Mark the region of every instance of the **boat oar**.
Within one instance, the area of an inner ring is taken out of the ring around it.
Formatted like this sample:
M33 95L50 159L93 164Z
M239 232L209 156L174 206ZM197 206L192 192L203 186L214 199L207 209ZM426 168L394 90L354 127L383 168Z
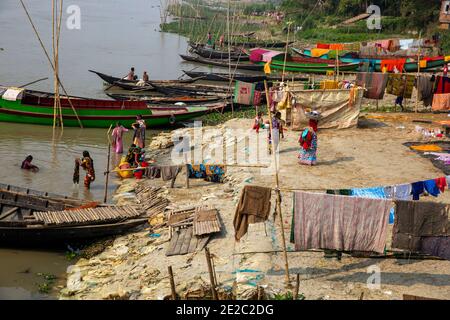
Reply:
M43 81L48 79L48 77L44 77L46 78L43 78L33 81L29 83L24 84L24 85L19 86L19 88L21 88L34 84L38 82Z

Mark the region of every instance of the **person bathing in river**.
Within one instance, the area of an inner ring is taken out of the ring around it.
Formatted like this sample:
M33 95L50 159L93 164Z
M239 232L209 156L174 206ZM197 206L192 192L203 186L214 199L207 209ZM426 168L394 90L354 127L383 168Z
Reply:
M143 115L138 115L136 118L136 122L132 124L132 126L134 130L133 143L140 148L144 148L145 146L145 135L146 125L145 121L142 116Z
M123 151L123 143L122 136L123 138L123 133L129 131L129 130L121 125L120 122L117 122L115 127L112 132L112 139L113 137L112 145L114 152L119 154L124 152Z
M33 159L34 158L30 155L28 155L24 161L23 161L21 165L21 169L30 170L34 172L40 171L39 170L39 168L31 163Z
M84 181L84 185L88 190L90 188L90 184L95 180L95 173L93 160L90 156L89 152L87 151L83 151L83 157L80 159L76 159L76 168L80 166L85 170L86 174ZM74 177L74 181L76 180Z

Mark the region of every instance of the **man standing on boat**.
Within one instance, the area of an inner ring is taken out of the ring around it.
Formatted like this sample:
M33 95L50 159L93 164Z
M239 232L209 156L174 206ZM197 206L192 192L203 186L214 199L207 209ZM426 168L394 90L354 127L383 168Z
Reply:
M142 80L145 82L148 82L149 80L149 76L147 72L145 71L144 71Z

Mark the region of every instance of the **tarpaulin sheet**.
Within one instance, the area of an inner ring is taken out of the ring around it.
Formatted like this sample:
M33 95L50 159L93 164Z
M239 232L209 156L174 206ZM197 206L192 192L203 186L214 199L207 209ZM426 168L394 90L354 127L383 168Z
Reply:
M356 126L360 112L360 108L363 92L362 88L357 89L327 90L315 90L295 91L291 93L295 100L292 110L292 130L303 130L308 124L308 120L304 112L315 110L321 113L321 118L319 122L319 128L323 129L328 128L342 129Z

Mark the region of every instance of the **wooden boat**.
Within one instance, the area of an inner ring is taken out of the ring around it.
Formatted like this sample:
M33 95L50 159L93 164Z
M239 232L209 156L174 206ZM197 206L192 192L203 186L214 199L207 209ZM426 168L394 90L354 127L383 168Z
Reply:
M229 86L204 85L166 85L152 84L156 89L157 91L167 95L178 95L195 96L200 95L209 96L207 95L214 96L224 98L228 97L234 88L230 90Z
M188 43L191 47L190 52L198 55L205 58L223 60L228 59L242 61L248 61L249 57L246 53L241 50L236 51L234 50L230 53L227 51L223 51L209 48L202 44L198 44Z
M162 96L164 97L158 96L137 95L129 94L128 95L122 94L106 94L111 98L118 101L143 101L149 104L171 104L179 102L182 102L186 104L194 104L210 102L215 102L223 98L216 96Z
M257 64L245 63L237 63L233 62L230 64L228 62L220 60L209 59L201 57L191 56L180 54L180 56L183 60L193 62L197 62L203 64L214 66L229 68L230 65L231 67L231 68L249 70L257 71L261 71L263 70L263 66Z
M231 41L231 45L236 46L240 46L248 48L254 48L258 47L263 48L283 48L287 46L285 45L290 45L295 42L293 41L285 42L281 42L261 41L252 41L254 42L247 41L243 42L238 41L232 42ZM226 42L224 43L228 45L228 41L224 41Z
M128 80L104 74L93 70L88 71L97 75L107 83L111 85L114 85L126 90L145 90L149 91L154 90L148 82L143 86L137 86L138 80ZM172 80L151 80L155 83L166 84L190 83L194 82L201 79L199 78L188 78L190 79Z
M261 82L265 80L270 81L282 81L283 77L280 75L255 75L237 74L233 74L233 80L246 82L253 83L257 82ZM205 80L210 81L218 81L229 82L230 80L229 74L225 73L213 73L193 71L183 71L185 74L191 77L198 77L202 76ZM285 80L304 81L308 81L307 77L299 75L287 74L284 78Z
M183 108L175 107L171 107L157 108L142 101L120 101L91 99L78 97L70 97L70 100L75 110L84 127L103 128L108 128L119 120L125 126L130 127L135 121L137 115L142 115L148 127L167 126L173 124L174 114L176 115L176 121L185 121L202 115L216 109L222 109L225 104L220 102L213 106L187 106ZM27 123L45 125L53 125L54 99L54 95L50 93L12 88L3 88L4 92L0 98L0 121L5 122ZM62 96L61 101L64 125L70 127L79 127L77 117L70 105L68 97ZM17 95L12 98L4 99L8 92Z
M62 220L68 218L75 213L69 209L88 207L93 207L80 200L61 196L51 197L35 191L23 188L0 187L0 246L37 246L45 244L60 245L64 245L72 241L81 241L120 234L146 223L148 219L141 216L139 212L136 212L136 216L129 219L120 219L103 221L93 218L87 218L82 222L66 224ZM36 217L39 213L51 211L61 217L61 224L57 223L50 225L42 222ZM108 206L103 209L109 211Z
M324 74L330 71L334 71L336 68L336 60L327 60L315 58L308 58L292 57L290 61L285 62L281 60L272 60L269 66L273 69L283 70L295 72L310 73L319 73ZM347 63L339 62L339 71L356 71L359 67L360 63ZM259 62L262 67L266 62Z
M204 80L209 81L218 81L229 82L230 78L228 73L214 73L208 72L192 71L188 71L182 70L186 75L193 78L200 77L204 77ZM265 75L253 75L239 74L235 73L232 78L237 81L252 82L260 82L268 79Z

